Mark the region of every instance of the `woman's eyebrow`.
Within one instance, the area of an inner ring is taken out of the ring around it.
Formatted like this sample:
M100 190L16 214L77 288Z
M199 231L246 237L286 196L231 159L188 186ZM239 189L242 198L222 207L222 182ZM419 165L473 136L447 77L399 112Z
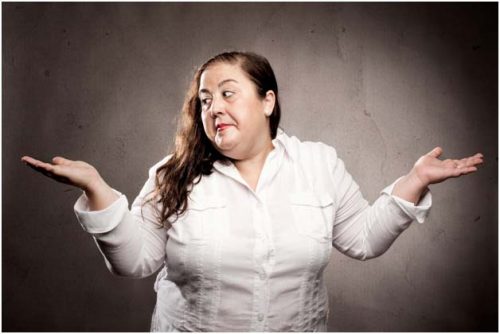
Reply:
M222 81L221 81L218 85L219 88L225 84L225 83L229 82L233 82L237 83L239 82L234 79L226 79ZM200 89L199 93L209 93L209 90L204 88Z
M218 85L218 87L220 87L226 83L229 82L233 82L237 83L239 82L233 79L228 79L221 81Z

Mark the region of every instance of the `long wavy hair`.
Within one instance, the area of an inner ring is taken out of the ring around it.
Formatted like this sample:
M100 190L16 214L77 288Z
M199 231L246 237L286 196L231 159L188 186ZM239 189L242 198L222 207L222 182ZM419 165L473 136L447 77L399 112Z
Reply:
M201 102L198 96L201 76L208 67L217 63L237 64L254 84L257 92L261 99L265 97L267 91L272 90L276 97L275 105L272 113L269 117L270 134L272 139L276 137L281 115L277 82L271 66L266 57L250 52L231 51L219 54L210 59L196 70L194 77L187 92L183 105L175 139L174 151L166 162L157 169L155 180L155 188L150 199L145 202L156 201L160 208L157 212L160 226L169 228L174 221L188 209L188 197L194 186L201 181L202 177L212 174L214 162L219 161L229 164L229 159L217 151L206 135L203 126L201 116Z

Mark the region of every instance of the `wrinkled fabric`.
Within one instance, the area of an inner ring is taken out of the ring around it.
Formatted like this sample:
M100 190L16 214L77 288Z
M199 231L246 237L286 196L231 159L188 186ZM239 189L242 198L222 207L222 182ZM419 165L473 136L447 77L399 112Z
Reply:
M74 206L76 215L84 230L93 235L109 269L115 274L137 278L149 276L161 268L154 285L157 301L151 324L151 331L326 331L328 319L328 295L323 274L333 247L350 257L363 260L378 256L385 252L396 238L414 221L423 223L429 212L432 201L430 191L426 191L416 205L390 194L397 180L382 190L380 197L370 206L333 148L322 143L302 142L281 132L273 142L274 149L267 157L255 191L248 186L233 164L225 165L216 161L212 175L203 177L190 194L187 212L174 221L168 230L159 226L154 202L140 206L154 188L156 169L167 161L166 157L149 169L148 179L129 210L127 197L115 190L121 196L105 210L89 211L88 200L83 192Z

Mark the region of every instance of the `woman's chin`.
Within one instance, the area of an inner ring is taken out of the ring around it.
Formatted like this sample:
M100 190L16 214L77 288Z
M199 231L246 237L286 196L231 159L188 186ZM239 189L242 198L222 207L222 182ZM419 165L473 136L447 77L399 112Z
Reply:
M235 142L223 141L221 142L216 142L215 145L216 149L222 154L226 157L232 159L238 159L239 156L237 152L236 146L237 146Z
M235 146L236 142L232 136L228 136L227 134L220 135L222 134L217 134L215 137L215 143L218 149L223 150L229 150L233 148Z
M232 146L230 141L225 138L217 136L216 136L214 140L214 143L217 149L222 150L230 149L231 147Z
M232 143L223 142L219 142L221 143L216 142L216 147L221 153L225 154L226 152L230 152L234 147L235 145L230 144Z

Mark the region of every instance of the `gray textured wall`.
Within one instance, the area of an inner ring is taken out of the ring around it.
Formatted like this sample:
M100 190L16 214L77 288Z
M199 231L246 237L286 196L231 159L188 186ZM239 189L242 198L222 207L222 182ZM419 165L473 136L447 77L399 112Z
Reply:
M436 3L380 4L331 3L309 4L186 3L182 4L51 4L3 3L3 123L3 204L3 300L3 331L147 331L154 304L153 278L132 281L109 274L92 240L78 225L72 207L80 191L42 177L20 163L20 156L28 154L47 160L56 155L86 161L97 167L107 182L133 200L146 178L148 167L166 155L173 138L175 119L195 65L226 49L252 50L266 55L274 67L282 94L284 130L303 139L323 141L336 148L368 200L373 201L383 187L410 170L417 158L439 144L447 157L461 157L482 151L486 162L478 173L431 187L435 204L427 221L422 225L413 224L384 256L363 263L334 252L328 271L331 313L330 331L497 331L497 322L497 4Z

